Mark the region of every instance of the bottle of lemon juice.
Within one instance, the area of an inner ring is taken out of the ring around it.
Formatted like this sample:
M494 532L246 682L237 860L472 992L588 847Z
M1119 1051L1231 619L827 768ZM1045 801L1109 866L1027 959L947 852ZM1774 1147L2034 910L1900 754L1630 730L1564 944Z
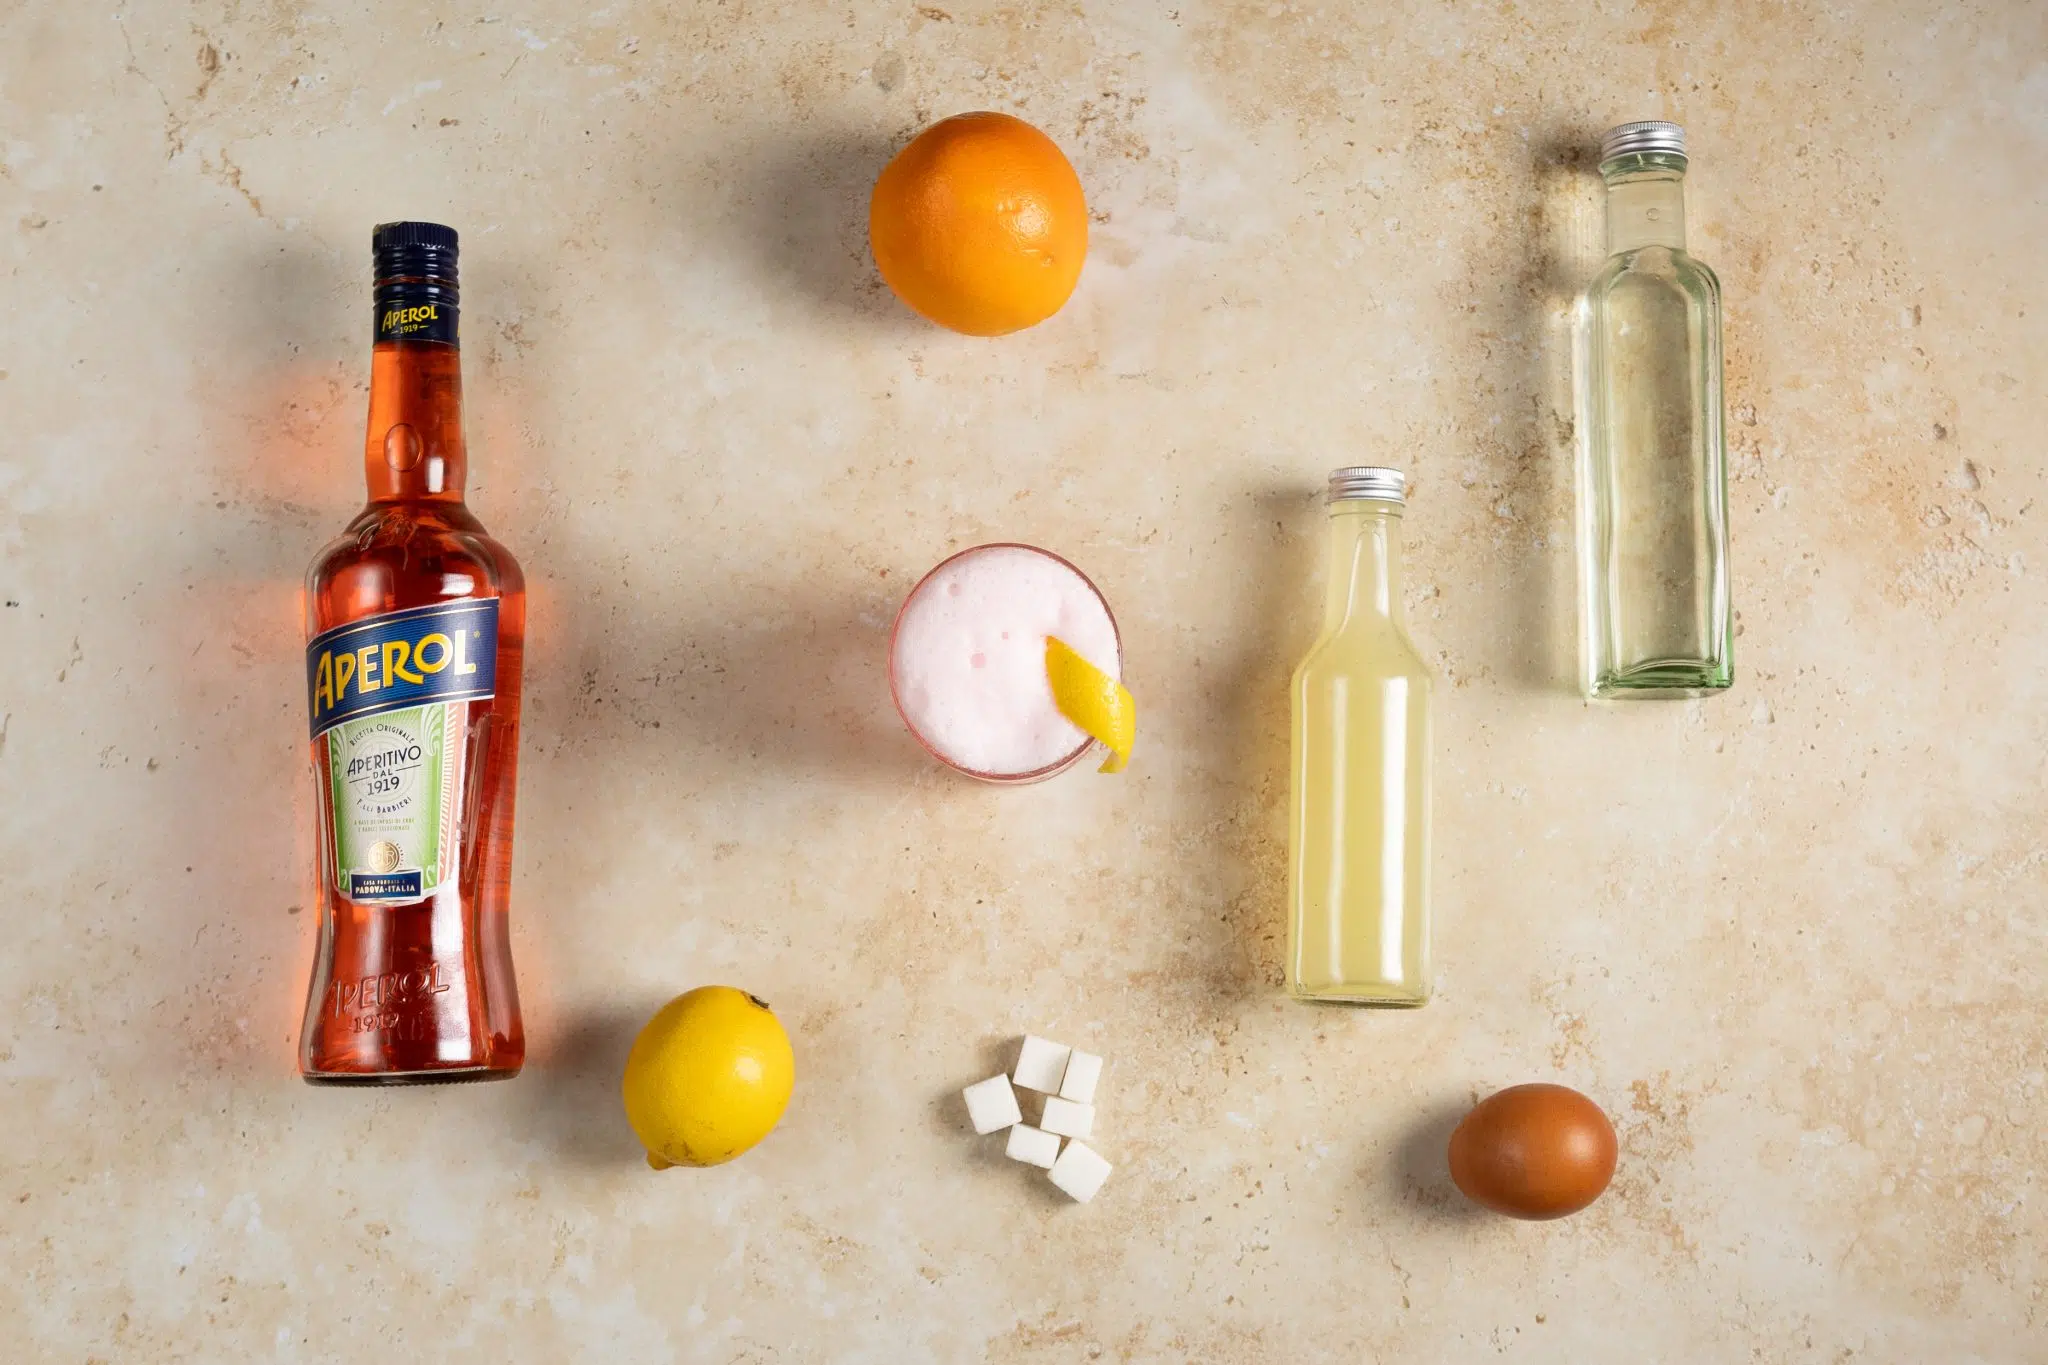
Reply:
M1402 619L1401 533L1406 477L1392 468L1350 467L1331 473L1328 498L1328 583L1322 632L1293 676L1290 813L1290 925L1286 969L1287 989L1296 999L1394 1007L1420 1007L1429 997L1430 676Z

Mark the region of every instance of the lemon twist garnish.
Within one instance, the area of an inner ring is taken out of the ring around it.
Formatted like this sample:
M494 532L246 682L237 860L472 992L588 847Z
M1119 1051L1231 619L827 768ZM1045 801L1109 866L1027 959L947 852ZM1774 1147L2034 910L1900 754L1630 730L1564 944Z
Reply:
M1068 720L1111 751L1099 772L1110 773L1122 772L1130 757L1135 741L1135 699L1119 681L1105 673L1057 637L1046 638L1046 669L1057 708Z

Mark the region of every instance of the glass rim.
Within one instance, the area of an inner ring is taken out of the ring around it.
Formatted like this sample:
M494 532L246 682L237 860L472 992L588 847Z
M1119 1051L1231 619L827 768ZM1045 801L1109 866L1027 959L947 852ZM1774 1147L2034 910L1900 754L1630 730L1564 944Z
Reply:
M982 782L997 785L1024 785L1046 780L1073 766L1100 743L1087 735L1077 748L1050 764L1020 773L985 772L960 763L939 752L910 720L904 708L897 675L896 644L905 612L928 583L942 570L967 556L991 550L1012 549L1027 551L1055 561L1076 575L1100 603L1109 621L1116 644L1117 676L1121 679L1123 651L1120 627L1105 594L1086 573L1065 557L1040 546L1016 541L997 541L973 545L947 556L921 576L904 598L892 622L888 648L888 676L892 703L906 731L931 757L949 769Z

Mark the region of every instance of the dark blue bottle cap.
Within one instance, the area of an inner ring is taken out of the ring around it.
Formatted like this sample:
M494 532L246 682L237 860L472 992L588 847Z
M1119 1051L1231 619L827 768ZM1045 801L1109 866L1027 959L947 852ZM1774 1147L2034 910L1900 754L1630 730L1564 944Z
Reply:
M458 235L454 229L431 222L404 221L379 224L372 233L377 342L402 341L456 344L459 324Z
M459 234L451 227L429 222L401 221L381 224L373 228L372 241L375 277L379 280L401 277L437 279L453 283L456 279L459 242Z

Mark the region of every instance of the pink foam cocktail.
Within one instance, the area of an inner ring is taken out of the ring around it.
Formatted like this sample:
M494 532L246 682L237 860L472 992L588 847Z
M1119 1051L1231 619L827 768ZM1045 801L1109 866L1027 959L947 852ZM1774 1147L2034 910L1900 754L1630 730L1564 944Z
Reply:
M1058 711L1044 662L1047 638L1056 636L1110 677L1121 678L1121 640L1106 601L1084 574L1063 558L1032 546L997 543L966 550L941 563L915 586L899 612L891 642L890 682L897 707L910 731L936 758L963 773L990 782L1023 783L1050 777L1077 762L1094 741Z

